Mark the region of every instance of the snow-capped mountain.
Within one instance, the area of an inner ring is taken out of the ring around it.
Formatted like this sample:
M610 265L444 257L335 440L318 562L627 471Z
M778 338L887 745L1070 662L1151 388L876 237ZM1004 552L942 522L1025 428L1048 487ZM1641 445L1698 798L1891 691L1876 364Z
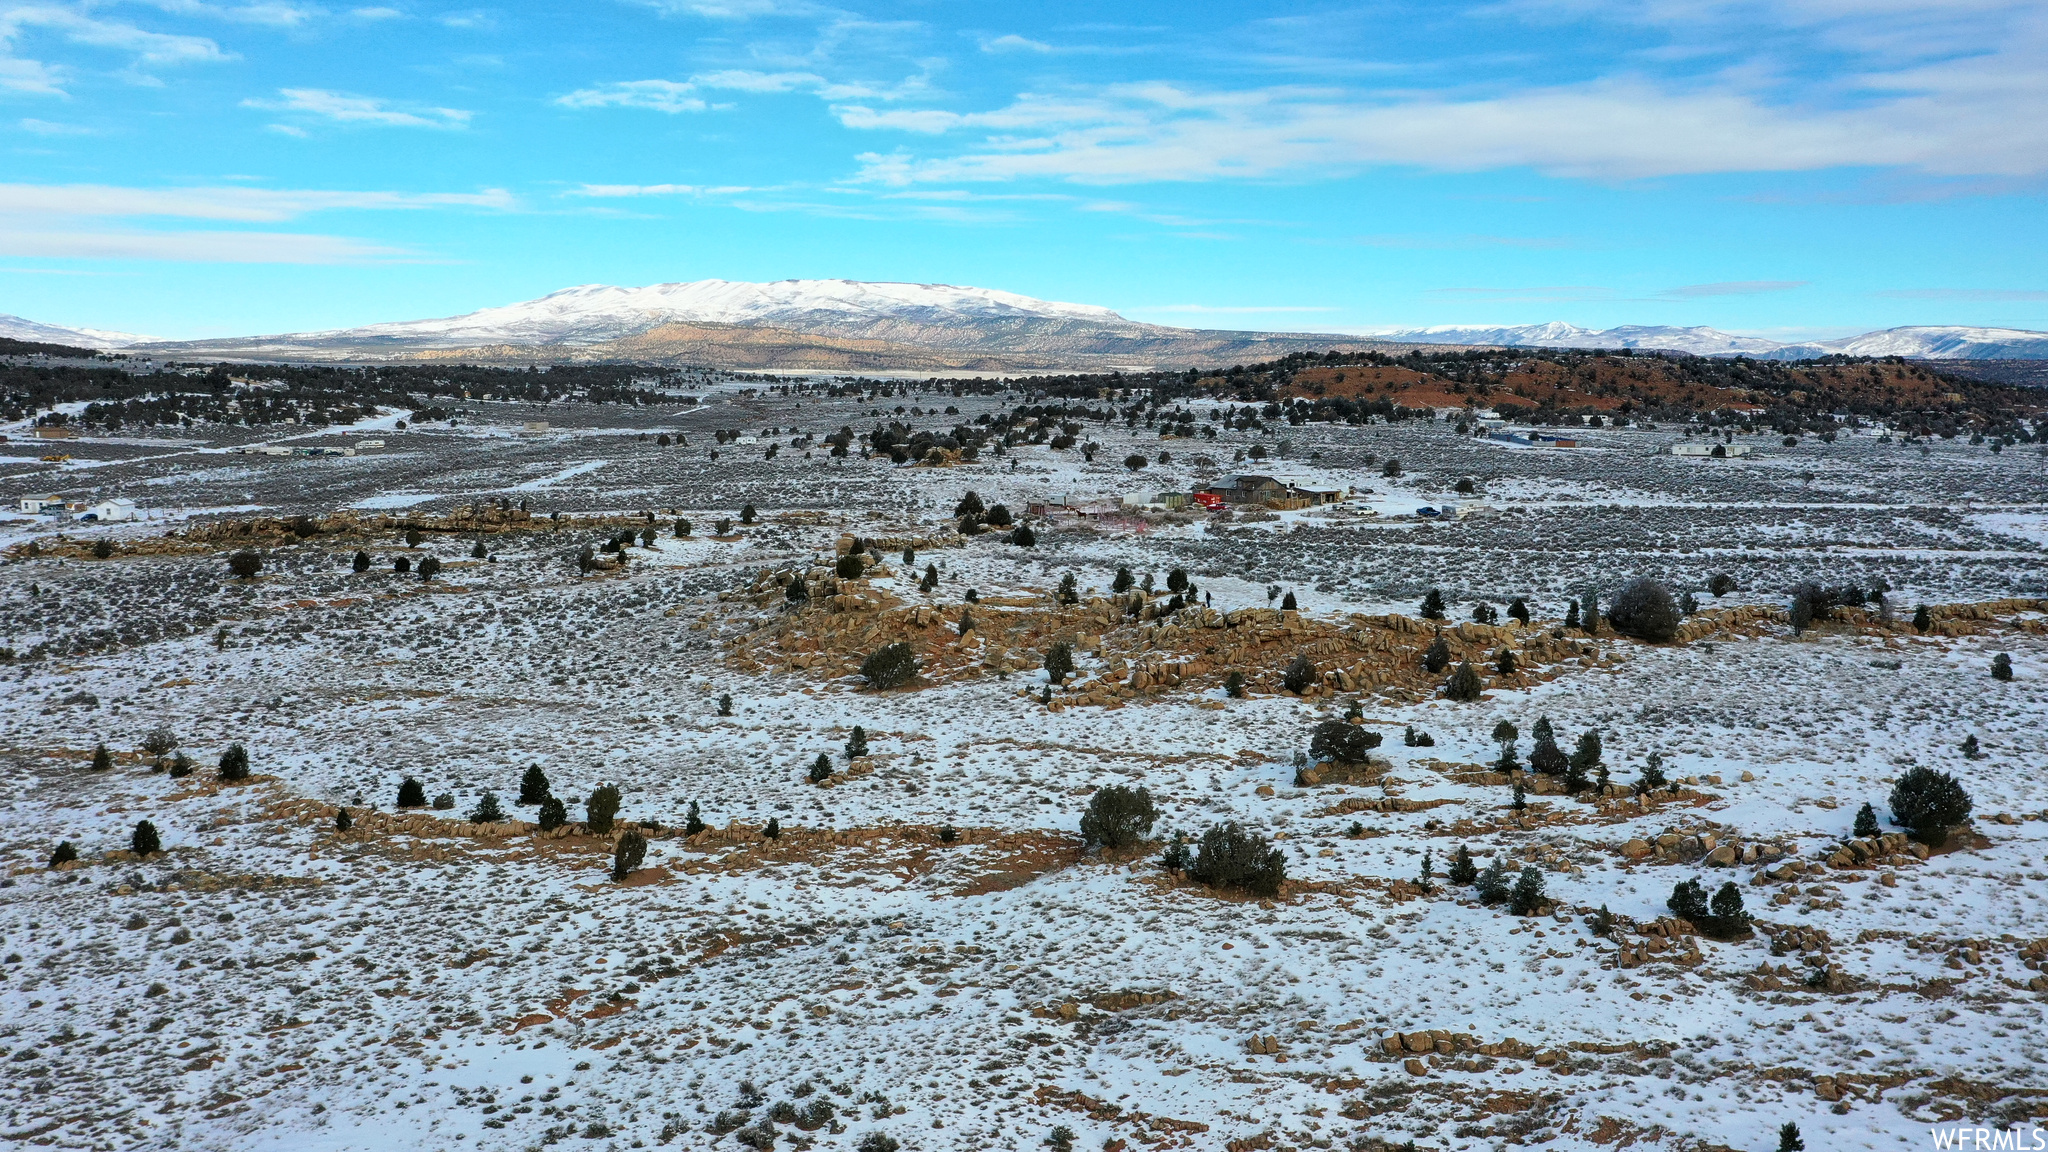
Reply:
M1396 342L1486 345L1517 347L1637 349L1677 351L1696 355L1747 354L1765 355L1781 346L1775 342L1758 338L1735 336L1709 327L1625 326L1596 331L1557 321L1534 325L1493 327L1479 326L1444 326L1371 332L1377 338Z
M124 348L154 339L147 336L85 328L71 328L45 324L6 314L0 314L0 337L28 342L54 344L103 350Z
M1897 356L1922 359L2048 359L2048 333L2016 329L1951 326L1907 326L1876 331L1852 337L1815 343L1781 345L1767 355L1774 359L1801 359L1833 354L1860 356Z
M1763 359L1808 359L1834 354L1861 356L1898 356L1923 359L2048 359L2048 333L2009 329L1950 326L1899 327L1835 340L1789 344L1730 334L1708 327L1626 326L1596 331L1560 322L1520 326L1450 326L1370 331L1374 338L1395 342L1526 347L1666 350L1704 356L1745 355Z
M447 318L407 321L255 339L309 344L360 343L442 347L489 345L593 344L634 336L667 323L762 325L867 338L875 326L970 326L1038 322L1134 325L1108 308L1046 301L996 290L933 284L875 283L844 280L791 280L763 283L707 280L636 287L583 285L556 291L540 298Z
M1106 307L1043 300L998 290L939 284L881 283L844 280L788 280L765 283L707 280L636 287L582 284L530 300L448 317L268 336L175 342L0 317L0 336L190 358L366 360L462 354L530 359L524 349L555 348L563 358L678 361L726 344L731 355L705 361L733 367L753 362L764 342L787 348L826 342L831 357L850 356L862 366L928 364L996 371L1078 368L1180 368L1256 362L1307 350L1356 350L1396 343L1565 348L1628 348L1716 356L1799 359L1838 353L1942 359L2048 359L2048 332L1969 327L1902 327L1831 341L1788 344L1701 327L1625 326L1595 330L1560 322L1519 326L1434 326L1347 335L1196 330L1133 321ZM851 348L846 341L871 342L873 347Z

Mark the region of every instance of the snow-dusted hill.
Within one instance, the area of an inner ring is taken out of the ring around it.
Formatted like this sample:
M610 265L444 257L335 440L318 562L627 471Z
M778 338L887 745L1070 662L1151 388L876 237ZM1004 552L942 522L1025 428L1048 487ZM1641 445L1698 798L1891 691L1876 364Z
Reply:
M426 340L449 344L496 343L593 343L635 335L667 322L767 325L801 330L803 324L862 325L880 321L972 325L991 321L1048 320L1131 324L1108 308L1046 301L996 290L935 284L875 283L844 280L791 280L763 283L707 280L633 288L592 284L563 289L540 298L445 319L409 321L306 334L310 337Z
M2016 329L1951 326L1908 326L1882 330L1837 340L1806 344L1783 345L1767 355L1775 359L1801 359L1830 354L1861 356L1898 356L1922 359L2048 359L2048 333Z
M2048 333L2024 330L1957 326L1913 326L1888 329L1830 341L1789 344L1730 334L1713 328L1631 325L1596 331L1560 322L1519 326L1439 326L1371 332L1376 339L1401 342L1560 348L1622 348L1675 351L1705 356L1741 354L1758 358L1796 360L1839 354L1859 356L1899 356L1923 359L2048 359Z
M1781 346L1773 341L1737 336L1706 327L1625 326L1604 330L1592 330L1561 322L1519 326L1442 326L1374 332L1375 338L1400 342L1485 345L1516 347L1633 348L1684 352L1699 355L1714 355L1731 353L1766 354Z
M157 342L126 334L52 326L0 315L0 335L105 348L131 348L186 357L348 359L412 356L462 349L560 348L566 356L610 358L614 342L631 342L670 325L710 325L839 340L883 341L898 349L874 354L907 362L933 355L999 358L989 370L1056 368L1175 367L1248 362L1304 351L1404 343L1564 348L1623 348L1799 360L1835 353L1941 359L2048 359L2048 332L1960 326L1902 327L1831 341L1789 344L1702 327L1635 325L1595 330L1560 322L1518 326L1443 326L1377 331L1360 336L1301 333L1209 331L1140 323L1105 307L1049 301L981 287L840 280L787 280L764 283L705 280L635 287L583 284L534 299L443 318L399 321L343 329L203 341Z
M41 323L13 315L0 314L0 338L100 349L118 349L150 341L153 337L94 329L64 327Z

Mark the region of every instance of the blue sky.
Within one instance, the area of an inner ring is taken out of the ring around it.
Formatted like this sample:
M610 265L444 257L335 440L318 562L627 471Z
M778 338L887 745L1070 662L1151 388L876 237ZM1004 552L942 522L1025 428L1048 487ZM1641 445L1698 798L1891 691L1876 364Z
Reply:
M1292 6L1283 12L1222 3L820 4L772 0L618 0L469 6L176 0L0 0L0 313L176 337L297 330L458 313L576 284L811 277L950 282L1109 306L1136 318L1191 326L1328 330L1449 323L1700 324L1791 339L1919 322L2047 329L2048 7L2037 0L1521 0Z

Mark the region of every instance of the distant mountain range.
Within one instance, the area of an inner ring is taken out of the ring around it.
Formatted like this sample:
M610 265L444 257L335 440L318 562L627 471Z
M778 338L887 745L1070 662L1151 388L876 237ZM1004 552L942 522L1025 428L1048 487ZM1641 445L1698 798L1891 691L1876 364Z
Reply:
M0 336L191 360L428 361L514 363L616 360L745 370L1003 372L1207 367L1270 360L1295 352L1385 350L1396 345L1640 349L1804 360L1833 353L1941 359L2048 359L2048 332L1966 327L1905 327L1819 343L1786 344L1699 327L1635 326L1593 331L1561 323L1513 327L1447 326L1346 335L1185 329L1137 322L1101 306L1054 302L984 288L809 279L756 283L709 280L638 287L579 285L532 300L443 319L400 321L346 329L200 341L160 341L124 333L65 328L0 315Z
M1734 335L1708 327L1628 326L1595 331L1555 322L1512 327L1446 326L1369 332L1376 339L1399 342L1520 347L1637 349L1675 351L1705 356L1744 355L1759 359L1802 360L1837 354L1856 356L1897 356L1921 359L2048 359L2048 333L2027 330L1958 326L1910 326L1887 329L1830 341L1785 343Z
M147 336L85 328L71 328L45 324L6 314L0 314L0 338L36 343L56 344L105 350L121 349L154 339Z

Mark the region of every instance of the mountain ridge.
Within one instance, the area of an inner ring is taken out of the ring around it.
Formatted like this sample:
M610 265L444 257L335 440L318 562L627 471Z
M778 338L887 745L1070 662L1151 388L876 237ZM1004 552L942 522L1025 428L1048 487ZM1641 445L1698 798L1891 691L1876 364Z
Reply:
M871 282L839 279L757 282L706 280L629 287L583 283L535 298L452 316L305 332L175 342L104 330L63 327L0 314L0 336L182 358L323 361L445 359L463 351L498 360L575 361L640 355L667 361L689 353L726 368L773 367L752 357L863 364L870 371L944 364L989 371L1199 367L1263 360L1309 350L1366 350L1395 345L1634 349L1783 360L1810 359L1835 354L1940 360L2048 359L2048 332L1976 326L1901 326L1828 341L1785 343L1698 326L1630 325L1595 330L1560 322L1514 326L1447 325L1350 333L1268 332L1179 328L1132 320L1107 307L1044 300L993 289L935 283Z

